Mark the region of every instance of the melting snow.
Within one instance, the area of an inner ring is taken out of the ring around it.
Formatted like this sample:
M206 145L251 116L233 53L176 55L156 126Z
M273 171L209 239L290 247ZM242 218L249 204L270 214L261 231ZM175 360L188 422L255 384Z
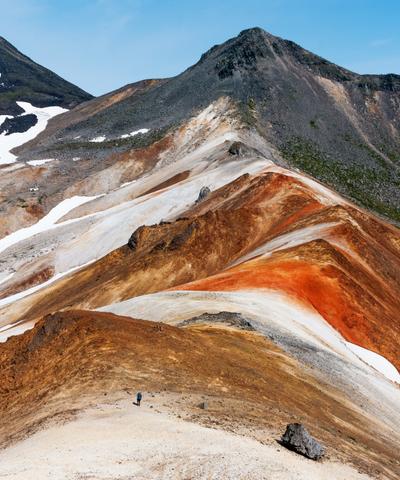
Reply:
M46 128L48 121L53 117L67 111L66 109L56 106L41 108L35 107L31 104L27 102L15 102L26 112L23 114L34 114L38 120L36 124L25 132L19 133L14 133L10 135L6 135L5 132L0 135L0 164L15 163L17 156L9 152L13 149L28 142L33 139Z
M5 237L0 240L0 253L15 244L32 236L47 230L57 227L56 222L69 212L80 205L98 197L99 196L76 196L64 200L55 207L43 218L33 225L16 231Z
M90 140L90 142L97 143L103 142L107 139L106 138L105 136L99 136L97 137L96 137Z
M376 353L364 348L346 341L347 347L361 359L361 360L369 365L382 374L390 380L400 384L400 374L394 365L384 357Z
M46 159L36 160L27 161L27 165L28 164L32 166L40 166L44 164L56 160L51 158L50 159Z
M135 136L139 134L144 134L148 132L150 130L146 128L143 128L132 132L128 134L124 134L120 136L121 139Z

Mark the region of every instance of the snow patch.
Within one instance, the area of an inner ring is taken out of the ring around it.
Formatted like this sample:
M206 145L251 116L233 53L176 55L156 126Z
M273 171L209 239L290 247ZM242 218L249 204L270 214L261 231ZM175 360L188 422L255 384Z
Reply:
M384 357L376 353L352 343L346 342L347 347L354 353L364 362L382 374L387 378L392 381L400 384L400 374L394 365Z
M0 285L7 282L9 280L14 276L15 272L11 272L11 273L6 275L5 272L2 272L3 276L4 277L0 279Z
M119 137L122 139L127 138L135 136L139 134L144 134L150 131L146 128L143 128L132 132L128 134L124 134Z
M97 196L76 196L64 200L55 207L43 218L33 225L16 231L0 240L0 253L15 244L32 236L47 230L57 227L56 222L73 209L85 203L99 197Z
M18 157L10 152L11 150L19 146L24 144L33 139L46 128L48 121L55 116L67 111L67 109L55 106L42 108L35 107L31 104L27 102L17 102L17 105L23 109L25 113L23 114L34 114L38 120L36 124L25 132L6 135L4 131L0 136L0 164L5 164L14 163Z
M90 142L95 143L100 143L105 141L106 139L106 137L104 136L100 136L96 137L90 140Z
M40 166L44 164L48 163L55 160L56 159L50 158L49 159L45 159L35 160L27 161L27 165L28 164L32 166Z

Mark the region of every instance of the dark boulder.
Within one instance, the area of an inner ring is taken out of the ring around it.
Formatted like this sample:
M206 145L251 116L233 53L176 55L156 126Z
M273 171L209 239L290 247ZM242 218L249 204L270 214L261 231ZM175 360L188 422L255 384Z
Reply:
M303 425L298 423L294 423L287 425L286 430L282 438L280 443L287 448L308 458L314 460L320 459L325 454L324 447L311 436Z
M240 141L234 141L230 146L228 150L229 154L235 156L256 155L260 153L255 149L250 147L249 147L242 142Z
M199 203L201 202L209 195L211 191L209 187L205 186L203 186L200 191L197 199L195 203Z
M241 155L243 152L243 148L244 146L242 142L236 141L230 145L229 150L228 150L231 155Z
M256 330L252 326L250 322L239 313L233 312L222 311L218 313L204 313L198 316L192 317L183 321L178 324L179 327L182 327L195 324L214 323L221 323L244 330L252 331Z

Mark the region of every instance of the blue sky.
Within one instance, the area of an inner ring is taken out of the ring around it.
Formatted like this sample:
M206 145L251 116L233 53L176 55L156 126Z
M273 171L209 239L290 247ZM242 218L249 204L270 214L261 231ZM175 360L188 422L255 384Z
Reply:
M400 73L400 0L199 0L0 0L0 34L33 59L95 95L101 94L137 80L175 75L197 61L201 54L213 45L236 35L245 28L259 26L276 35L287 38L332 61L360 73Z

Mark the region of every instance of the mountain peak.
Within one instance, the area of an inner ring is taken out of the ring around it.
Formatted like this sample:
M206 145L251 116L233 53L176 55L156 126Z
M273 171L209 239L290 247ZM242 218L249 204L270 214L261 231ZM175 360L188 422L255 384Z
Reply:
M31 103L37 107L58 106L66 108L71 108L84 101L92 98L92 96L59 76L46 68L38 64L21 52L8 41L4 37L0 37L0 72L1 76L0 87L0 115L15 115L20 114L24 111L17 105L16 101L23 101Z
M268 32L260 27L250 27L252 28L245 29L240 32L238 36L239 37L259 38L262 37L273 37L273 35Z

